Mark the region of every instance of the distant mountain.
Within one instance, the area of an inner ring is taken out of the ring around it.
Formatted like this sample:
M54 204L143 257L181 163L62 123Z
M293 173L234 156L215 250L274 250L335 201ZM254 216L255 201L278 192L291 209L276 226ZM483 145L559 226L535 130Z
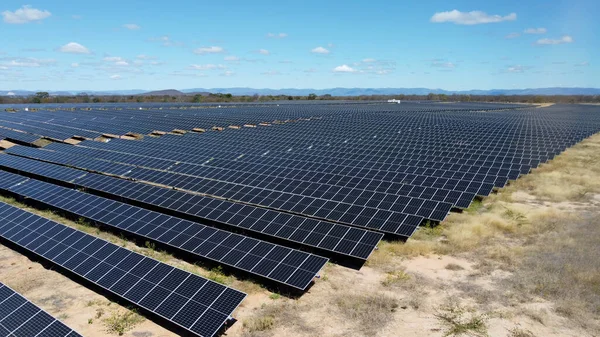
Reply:
M137 95L146 96L166 96L164 95L171 96L182 96L186 95L186 94L180 91L173 89L166 89L168 90L153 91L142 93Z
M50 91L50 95L75 95L84 91L89 95L169 95L174 96L215 93L229 93L235 95L281 95L306 96L311 93L319 95L329 94L333 96L385 95L397 95L401 94L410 95L426 95L430 93L451 95L456 94L481 95L594 95L600 95L600 89L596 88L566 88L556 87L546 88L512 89L475 90L459 91L450 91L441 89L419 88L342 88L320 89L297 89L293 88L277 89L261 89L241 87L236 87L232 88L197 88L177 90L173 89L154 91L149 91L138 89L128 90L98 91L76 90ZM24 96L34 95L36 91L18 90L0 90L0 96L5 96L9 95Z
M206 91L214 93L230 93L234 95L281 95L304 96L313 93L320 95L329 94L333 96L385 95L396 95L400 94L411 95L426 95L430 93L451 95L456 94L481 95L600 95L600 89L596 88L562 88L558 87L552 88L512 89L475 90L461 91L450 91L441 89L419 88L342 88L320 89L296 89L292 88L280 89L260 89L238 87L234 88L215 88L207 89L203 88L185 89L180 91L185 92Z

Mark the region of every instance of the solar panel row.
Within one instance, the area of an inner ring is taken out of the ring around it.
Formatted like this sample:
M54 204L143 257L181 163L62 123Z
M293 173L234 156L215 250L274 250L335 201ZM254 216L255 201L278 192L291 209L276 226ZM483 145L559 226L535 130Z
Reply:
M238 291L170 266L69 227L52 221L10 205L0 202L0 237L72 273L141 308L168 320L198 336L214 336L221 328L246 295Z
M31 199L89 220L161 243L175 249L179 249L201 259L211 261L267 279L279 284L302 290L306 289L326 263L327 259L300 251L204 226L200 224L180 219L67 188L35 180L21 181L24 177L0 170L0 189Z
M26 172L40 179L49 178L94 191L102 192L130 203L134 202L139 206L146 207L150 205L162 211L193 220L217 222L228 226L233 229L242 230L248 234L256 233L266 238L311 249L317 249L320 254L341 256L346 258L359 260L362 265L382 238L381 234L340 225L303 218L293 215L236 204L230 202L144 184L96 174L16 156L0 155L0 167L18 172ZM36 151L31 153L32 157L46 151Z

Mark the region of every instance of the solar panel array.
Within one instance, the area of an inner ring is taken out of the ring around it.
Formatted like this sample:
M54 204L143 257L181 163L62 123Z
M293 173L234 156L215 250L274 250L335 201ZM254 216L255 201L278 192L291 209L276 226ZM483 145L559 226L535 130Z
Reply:
M9 287L0 282L0 336L21 337L75 337L82 336L32 303Z
M293 215L230 202L144 184L86 172L70 168L14 156L0 155L0 167L21 172L26 172L42 179L49 178L80 187L104 193L123 200L147 207L149 205L165 212L195 220L216 222L249 235L258 234L266 239L281 241L289 245L297 245L310 250L314 249L327 256L336 255L364 262L376 247L382 237L382 234L341 225L308 219ZM36 159L51 160L45 154L50 152L17 147L21 155Z
M78 191L36 180L23 180L24 177L0 170L0 189L31 199L89 220L115 228L125 233L131 233L189 253L195 257L228 266L277 283L302 290L306 289L326 263L327 259L300 251L208 227L192 222Z
M102 288L107 291L179 326L198 336L214 336L221 328L246 295L238 291L123 248L111 243L7 204L0 201L0 237Z
M471 103L449 104L422 103L394 104L312 102L308 104L165 105L143 104L140 111L128 104L43 106L36 112L0 113L0 138L14 139L15 135L2 134L3 130L13 129L24 146L41 137L62 140L75 136L87 138L76 146L55 142L42 149L17 145L0 154L0 168L18 174L0 173L0 189L93 220L121 231L152 239L176 250L183 250L200 258L248 272L299 290L306 289L327 259L294 249L306 250L360 268L384 235L407 240L424 221L442 222L452 209L466 209L477 196L486 196L556 156L569 147L600 131L600 115L596 106L557 105L541 109L514 105ZM108 142L94 141L101 136L117 137L127 134L138 134L138 140L113 139ZM146 137L155 130L170 132L159 137Z

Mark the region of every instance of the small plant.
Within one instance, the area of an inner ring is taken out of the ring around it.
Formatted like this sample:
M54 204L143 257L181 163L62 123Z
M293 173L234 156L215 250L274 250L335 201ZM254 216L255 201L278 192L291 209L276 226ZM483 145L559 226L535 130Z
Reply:
M226 275L225 275L221 266L216 267L210 270L208 275L207 278L215 282L222 284L227 284L231 282L230 278Z
M134 309L125 310L118 310L114 311L111 315L103 320L108 332L117 334L120 336L124 334L128 331L132 329L138 324L144 321L145 319L144 317L139 315Z
M281 295L277 293L273 293L268 297L272 300L276 300L280 299Z
M156 251L156 246L154 242L146 241L145 243L145 247L153 251Z
M509 330L509 337L535 337L535 336L531 331L522 329L517 327L512 328L514 329Z
M516 223L520 226L527 224L528 224L528 220L526 216L522 213L511 209L505 206L503 206L505 209L504 215L508 218Z
M69 316L65 313L63 313L57 316L58 321L59 320L65 320L69 318Z
M97 310L96 308L96 313L95 317L96 319L100 319L104 314L105 312L103 308L98 308Z
M479 315L470 310L468 310L455 302L450 302L450 303L439 308L434 316L446 327L443 337L467 335L479 337L488 336L487 331L487 327L485 322L487 318L485 315Z
M89 319L88 320L88 324L91 324L89 325L93 324L93 319L91 318Z
M382 281L382 284L387 287L410 280L411 276L404 271L402 270L398 270L400 271L396 271L388 273L387 274L386 278Z
M466 210L467 213L476 213L480 211L484 206L482 201L478 199L475 199L469 206Z
M253 318L243 321L243 327L249 332L256 332L265 331L269 330L273 328L276 319L272 316L264 316L262 317Z
M450 263L445 266L445 269L455 271L464 270L464 266L463 268L461 265L454 263Z

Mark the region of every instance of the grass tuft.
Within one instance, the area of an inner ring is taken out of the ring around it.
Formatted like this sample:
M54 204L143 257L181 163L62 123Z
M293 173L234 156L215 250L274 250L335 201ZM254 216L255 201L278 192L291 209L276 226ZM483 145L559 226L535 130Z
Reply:
M396 299L387 295L379 293L367 293L363 294L344 294L336 299L335 303L341 315L347 319L357 324L357 328L364 333L370 335L374 334L391 321L399 305Z
M132 329L138 324L144 321L146 319L137 313L135 309L118 309L113 311L110 316L106 317L103 322L107 330L107 332L116 334L121 336Z
M469 310L455 302L451 302L446 305L439 307L435 315L436 317L445 328L444 336L460 336L465 335L481 337L488 336L486 323L487 317L484 315L480 315L471 310Z

